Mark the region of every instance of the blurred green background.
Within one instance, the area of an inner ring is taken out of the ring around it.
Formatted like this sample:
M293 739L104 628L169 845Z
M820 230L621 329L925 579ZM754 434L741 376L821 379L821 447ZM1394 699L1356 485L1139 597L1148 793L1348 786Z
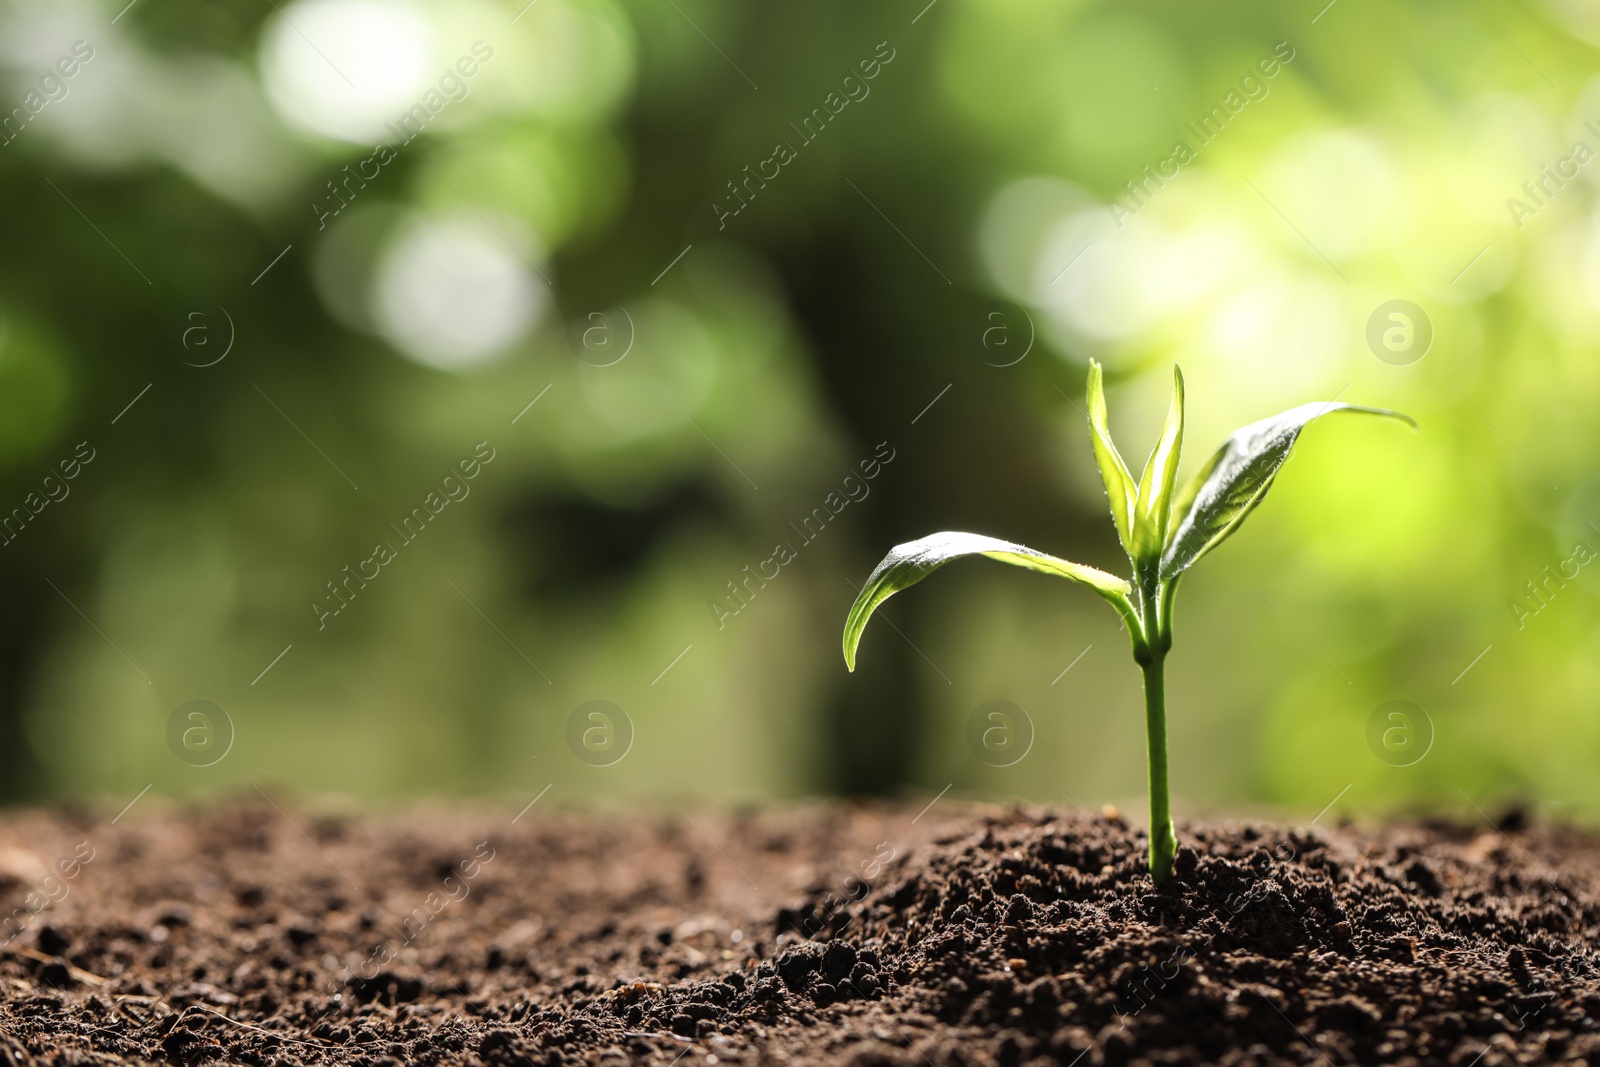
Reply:
M890 545L944 528L981 531L1122 572L1080 409L1088 359L1107 364L1113 427L1132 463L1154 442L1174 360L1189 377L1188 472L1233 428L1307 400L1339 397L1409 411L1424 430L1335 418L1312 428L1263 509L1184 583L1168 684L1179 815L1271 807L1306 819L1326 806L1374 812L1527 799L1574 817L1600 810L1600 612L1585 549L1600 549L1600 230L1596 224L1600 19L1590 4L1295 2L1291 4L978 0L753 5L721 0L117 0L9 2L0 8L5 123L0 155L0 508L10 509L0 554L0 740L5 800L290 792L371 802L463 794L566 803L744 802L821 792L1014 797L1141 810L1144 770L1139 680L1114 616L1085 590L983 562L960 563L889 605L848 676L837 646L853 590ZM970 717L993 699L1026 709L1032 747L1009 767L968 747ZM632 738L623 755L583 761L567 739L575 708L610 700L627 720L577 722ZM1375 708L1412 701L1402 759L1368 744ZM781 542L795 551L773 580L743 582ZM193 699L213 702L227 718L177 715Z

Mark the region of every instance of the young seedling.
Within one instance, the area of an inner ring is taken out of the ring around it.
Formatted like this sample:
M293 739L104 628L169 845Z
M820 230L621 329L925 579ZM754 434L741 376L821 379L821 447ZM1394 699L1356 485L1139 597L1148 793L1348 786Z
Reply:
M1101 367L1092 361L1087 385L1088 418L1092 448L1107 494L1117 534L1132 566L1131 581L991 536L946 531L895 547L872 572L847 616L842 648L847 667L853 672L859 640L872 613L883 601L956 558L977 555L1088 585L1114 608L1130 633L1133 656L1142 670L1145 695L1150 809L1149 864L1155 883L1165 882L1171 874L1177 846L1170 812L1163 665L1172 644L1173 602L1180 576L1201 558L1229 537L1266 495L1305 426L1318 417L1341 410L1398 418L1416 428L1415 420L1393 411L1336 402L1307 403L1237 430L1174 495L1183 432L1184 390L1181 370L1175 367L1172 401L1164 429L1136 483L1108 431Z

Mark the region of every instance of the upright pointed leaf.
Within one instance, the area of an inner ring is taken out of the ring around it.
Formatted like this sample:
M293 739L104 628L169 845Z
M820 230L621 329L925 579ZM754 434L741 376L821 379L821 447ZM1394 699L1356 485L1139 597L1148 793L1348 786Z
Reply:
M1128 583L1109 573L1054 557L1018 544L978 534L955 532L941 532L895 547L871 573L849 613L843 635L844 658L849 669L854 671L856 652L862 632L875 609L892 594L915 584L949 561L967 556L978 555L1088 585L1123 612L1127 607Z
M1392 411L1337 402L1315 402L1299 406L1236 431L1189 482L1179 496L1173 518L1178 524L1167 543L1161 565L1161 577L1170 581L1231 535L1265 496L1305 426L1319 416L1342 410L1396 418L1416 427L1416 423L1408 416Z
M1120 542L1131 558L1135 558L1134 541L1135 515L1135 484L1123 459L1117 449L1110 434L1104 393L1102 368L1097 361L1091 361L1087 387L1087 397L1092 448L1105 488Z
M1172 399L1161 436L1148 459L1138 485L1135 508L1135 543L1137 558L1143 561L1159 556L1166 541L1175 477L1180 458L1184 419L1184 385L1181 369L1175 366Z

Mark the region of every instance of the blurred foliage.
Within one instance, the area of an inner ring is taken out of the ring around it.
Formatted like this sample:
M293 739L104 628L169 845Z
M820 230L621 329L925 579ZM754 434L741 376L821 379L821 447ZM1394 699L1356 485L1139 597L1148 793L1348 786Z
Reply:
M0 738L6 798L289 790L384 800L419 794L551 795L551 802L918 790L1141 807L1144 727L1116 621L1081 590L972 564L895 602L847 677L837 639L854 586L890 545L940 528L982 531L1121 570L1079 408L1088 358L1108 364L1117 436L1137 452L1155 438L1173 360L1190 380L1189 471L1231 428L1305 400L1335 396L1410 411L1422 433L1319 424L1301 444L1290 479L1182 591L1169 698L1178 810L1460 807L1522 797L1580 815L1600 809L1596 578L1574 546L1600 547L1600 249L1595 174L1576 144L1600 149L1599 24L1582 4L1118 4L1005 0L757 6L713 0L297 0L293 3L11 0L0 9L7 241L0 248L0 508L16 508L0 549ZM988 767L966 746L967 717L994 698L1026 708L1037 735L1020 763ZM196 768L168 751L168 717L193 698L224 707L236 732L225 759ZM595 768L568 751L568 716L591 698L619 704L635 731L625 759ZM1368 718L1392 698L1424 708L1434 737L1423 759L1397 767L1368 748ZM1369 317L1397 298L1421 305L1433 336L1420 361L1386 363L1368 346ZM886 441L895 458L846 503L846 479ZM381 543L396 553L377 576L333 591ZM746 581L780 543L796 552L776 578ZM494 457L468 482L455 473L483 442ZM398 528L420 506L427 524L410 540ZM414 139L394 134L406 114L427 120ZM95 457L63 480L82 441Z

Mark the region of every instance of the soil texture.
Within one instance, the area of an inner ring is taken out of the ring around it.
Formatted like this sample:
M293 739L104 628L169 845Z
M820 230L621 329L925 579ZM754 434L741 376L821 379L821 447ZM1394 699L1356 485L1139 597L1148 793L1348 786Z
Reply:
M160 813L150 803L114 824L64 812L10 812L0 822L0 1064L488 1065L841 1063L869 1067L1149 1064L1513 1064L1600 1062L1599 839L1575 829L1530 824L1517 814L1471 828L1442 823L1290 830L1238 822L1181 827L1178 878L1158 890L1146 874L1144 835L1116 815L958 806L947 799L935 808L816 805L778 811L578 814L537 806L519 816L431 809L377 818L315 816L265 803Z

